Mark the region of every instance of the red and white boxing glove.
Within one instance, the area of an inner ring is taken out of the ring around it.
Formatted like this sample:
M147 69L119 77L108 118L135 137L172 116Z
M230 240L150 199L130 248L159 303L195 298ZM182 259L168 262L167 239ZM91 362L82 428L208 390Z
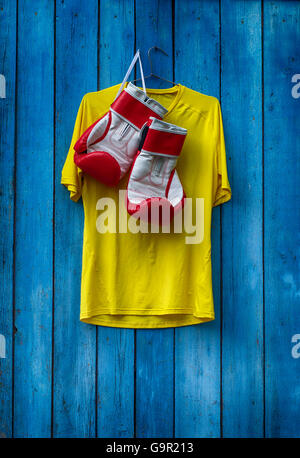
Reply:
M120 180L129 169L136 154L140 138L140 131L143 125L146 123L150 116L160 119L164 116L167 111L161 104L147 96L144 91L140 89L130 82L112 104L108 112L89 127L82 135L76 143L74 147L75 151L74 160L77 166L85 172L104 184L111 186L117 185Z
M132 167L127 188L127 209L129 214L144 218L145 215L148 221L153 220L153 208L167 206L171 220L175 212L183 207L185 194L181 183L175 168L179 156L187 134L187 130L178 126L151 117L143 129L141 136L142 138L138 153Z

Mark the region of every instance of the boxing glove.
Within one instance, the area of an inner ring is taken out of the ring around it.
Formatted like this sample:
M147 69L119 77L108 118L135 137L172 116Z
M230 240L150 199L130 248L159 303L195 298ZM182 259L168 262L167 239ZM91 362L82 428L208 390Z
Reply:
M178 126L151 117L142 130L139 150L133 163L127 187L127 210L129 214L147 219L148 221L153 220L153 215L156 215L156 222L162 223L161 216L164 211L159 213L159 220L157 220L158 213L153 211L155 207L168 208L166 213L172 219L176 211L183 207L185 194L175 167L187 134L187 130Z
M99 181L110 186L115 186L129 169L136 154L140 137L140 130L150 117L161 119L167 111L161 104L146 95L144 91L140 89L130 82L114 101L106 114L95 122L83 133L74 146L74 161L79 168Z

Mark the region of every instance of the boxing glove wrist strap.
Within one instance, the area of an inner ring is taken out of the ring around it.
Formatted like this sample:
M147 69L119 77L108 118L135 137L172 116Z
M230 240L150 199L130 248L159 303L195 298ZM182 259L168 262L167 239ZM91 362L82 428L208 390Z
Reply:
M142 146L142 150L157 155L179 156L185 140L187 132L187 130L178 126L168 123L162 122L152 117L150 119L151 124L144 142ZM158 136L157 131L160 131Z
M146 101L142 91L130 83L129 85L111 105L111 109L139 129L140 129L150 117L162 117L166 114L167 110L155 100L148 97Z

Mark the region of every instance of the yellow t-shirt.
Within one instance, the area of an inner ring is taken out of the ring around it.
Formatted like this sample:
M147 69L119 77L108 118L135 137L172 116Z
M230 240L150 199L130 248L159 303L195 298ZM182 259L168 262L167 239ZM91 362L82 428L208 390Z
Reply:
M199 93L181 85L166 89L147 89L147 94L168 109L164 121L186 128L188 132L182 151L177 163L177 170L187 198L192 198L193 225L200 229L192 234L192 225L180 233L142 233L120 232L117 224L117 232L98 233L97 220L102 211L95 208L100 198L112 198L115 203L115 213L121 211L127 215L124 200L119 201L119 190L127 190L128 173L114 189L101 184L77 168L73 160L75 142L90 125L107 112L120 86L115 86L84 95L80 105L75 125L71 145L62 172L61 183L68 188L72 200L76 201L82 196L85 218L83 243L80 320L88 323L107 326L131 328L155 328L183 326L214 320L211 267L211 219L212 207L231 199L231 191L227 173L225 148L220 104L216 98Z

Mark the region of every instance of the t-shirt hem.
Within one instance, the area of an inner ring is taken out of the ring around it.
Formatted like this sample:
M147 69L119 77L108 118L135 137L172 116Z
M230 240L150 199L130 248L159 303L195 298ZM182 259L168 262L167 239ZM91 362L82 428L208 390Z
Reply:
M70 193L70 199L76 202L80 199L81 195L81 193L80 189L77 185L73 183L73 178L71 177L65 177L65 176L61 178L61 184L65 186L68 190Z
M211 321L215 319L214 313L206 314L197 312L189 313L185 310L178 311L178 309L173 310L168 310L167 314L165 310L157 310L147 313L142 312L139 310L131 310L127 312L118 310L116 313L105 313L102 311L94 311L93 314L80 314L80 321L90 324L99 325L107 327L129 328L140 329L146 328L150 329L177 327L192 325ZM168 316L173 316L175 315L184 315L184 318L178 318L178 320L169 321ZM132 317L132 322L122 322L122 318ZM159 323L155 323L151 322L151 317L161 320ZM143 320L139 319L136 317L142 317ZM145 322L148 317L149 323Z
M213 207L215 207L224 203L230 200L232 196L232 193L230 187L223 187L217 194L215 200L213 204Z

